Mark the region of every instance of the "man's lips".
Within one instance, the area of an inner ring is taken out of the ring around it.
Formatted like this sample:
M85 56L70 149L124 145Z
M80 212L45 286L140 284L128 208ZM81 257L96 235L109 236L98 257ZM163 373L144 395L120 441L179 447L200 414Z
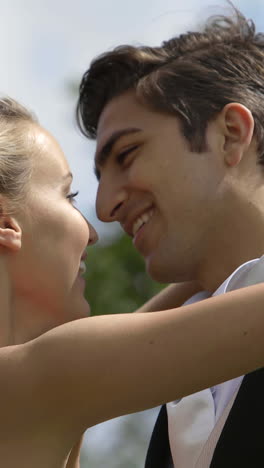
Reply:
M144 210L145 211L142 210L126 221L127 222L122 223L121 221L121 226L122 226L124 230L129 236L134 237L144 224L147 224L149 220L150 220L152 216L154 211L153 206L151 206Z
M153 215L153 209L152 209L142 215L139 220L135 222L134 228L133 243L137 250L144 256L146 252L148 241L146 245L146 236L145 234L151 233L151 228L149 231L148 228L149 222L151 219Z
M138 229L133 238L133 243L136 248L139 249L141 243L141 239L143 235L144 237L144 233L147 223L144 224L143 223L139 229Z
M141 229L143 225L147 224L148 222L151 218L153 214L153 209L150 210L144 213L139 217L137 219L134 223L132 229L133 237L135 237L135 236L140 229Z

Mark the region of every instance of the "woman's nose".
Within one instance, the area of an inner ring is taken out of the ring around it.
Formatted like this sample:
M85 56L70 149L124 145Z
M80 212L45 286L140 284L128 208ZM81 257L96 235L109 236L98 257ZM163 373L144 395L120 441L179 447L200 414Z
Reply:
M94 245L98 240L98 236L97 232L91 223L87 221L89 228L89 240L88 245Z

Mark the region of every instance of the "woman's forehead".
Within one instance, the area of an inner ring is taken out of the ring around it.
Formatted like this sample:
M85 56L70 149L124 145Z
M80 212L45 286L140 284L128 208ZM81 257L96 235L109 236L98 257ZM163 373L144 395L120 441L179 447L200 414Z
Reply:
M40 127L34 128L34 137L35 151L33 151L33 170L35 177L43 178L47 180L50 178L60 177L64 174L69 172L69 166L64 154L61 148L55 138L46 130Z

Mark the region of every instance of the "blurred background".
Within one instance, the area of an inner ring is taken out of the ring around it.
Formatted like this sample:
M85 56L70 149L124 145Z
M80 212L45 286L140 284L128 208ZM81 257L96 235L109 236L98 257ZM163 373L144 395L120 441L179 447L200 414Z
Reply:
M18 100L36 113L40 121L59 141L70 163L74 177L73 189L80 190L77 206L97 228L101 240L91 251L88 257L87 285L86 294L92 307L93 314L131 312L163 286L154 283L145 275L143 262L133 249L130 240L123 236L117 225L104 225L96 219L94 207L97 185L93 171L94 143L88 141L78 132L74 119L74 115L80 79L94 56L123 43L157 45L174 35L199 27L208 16L217 13L227 13L230 8L225 0L144 0L95 0L0 0L0 55L1 59L0 92ZM158 409L149 411L109 421L87 431L82 454L81 468L142 468L147 446ZM264 3L260 0L234 0L234 4L249 18L254 20L259 30L264 30Z

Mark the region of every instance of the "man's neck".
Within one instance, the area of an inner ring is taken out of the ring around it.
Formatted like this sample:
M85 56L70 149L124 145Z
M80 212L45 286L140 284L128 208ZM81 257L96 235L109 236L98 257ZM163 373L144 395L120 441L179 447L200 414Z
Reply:
M197 271L197 278L203 289L213 292L231 275L234 270L244 263L253 259L261 257L264 253L264 205L260 207L256 205L248 203L249 206L240 206L228 213L228 208L225 221L219 219L219 224L214 226L212 235L205 244L206 246L201 263Z

